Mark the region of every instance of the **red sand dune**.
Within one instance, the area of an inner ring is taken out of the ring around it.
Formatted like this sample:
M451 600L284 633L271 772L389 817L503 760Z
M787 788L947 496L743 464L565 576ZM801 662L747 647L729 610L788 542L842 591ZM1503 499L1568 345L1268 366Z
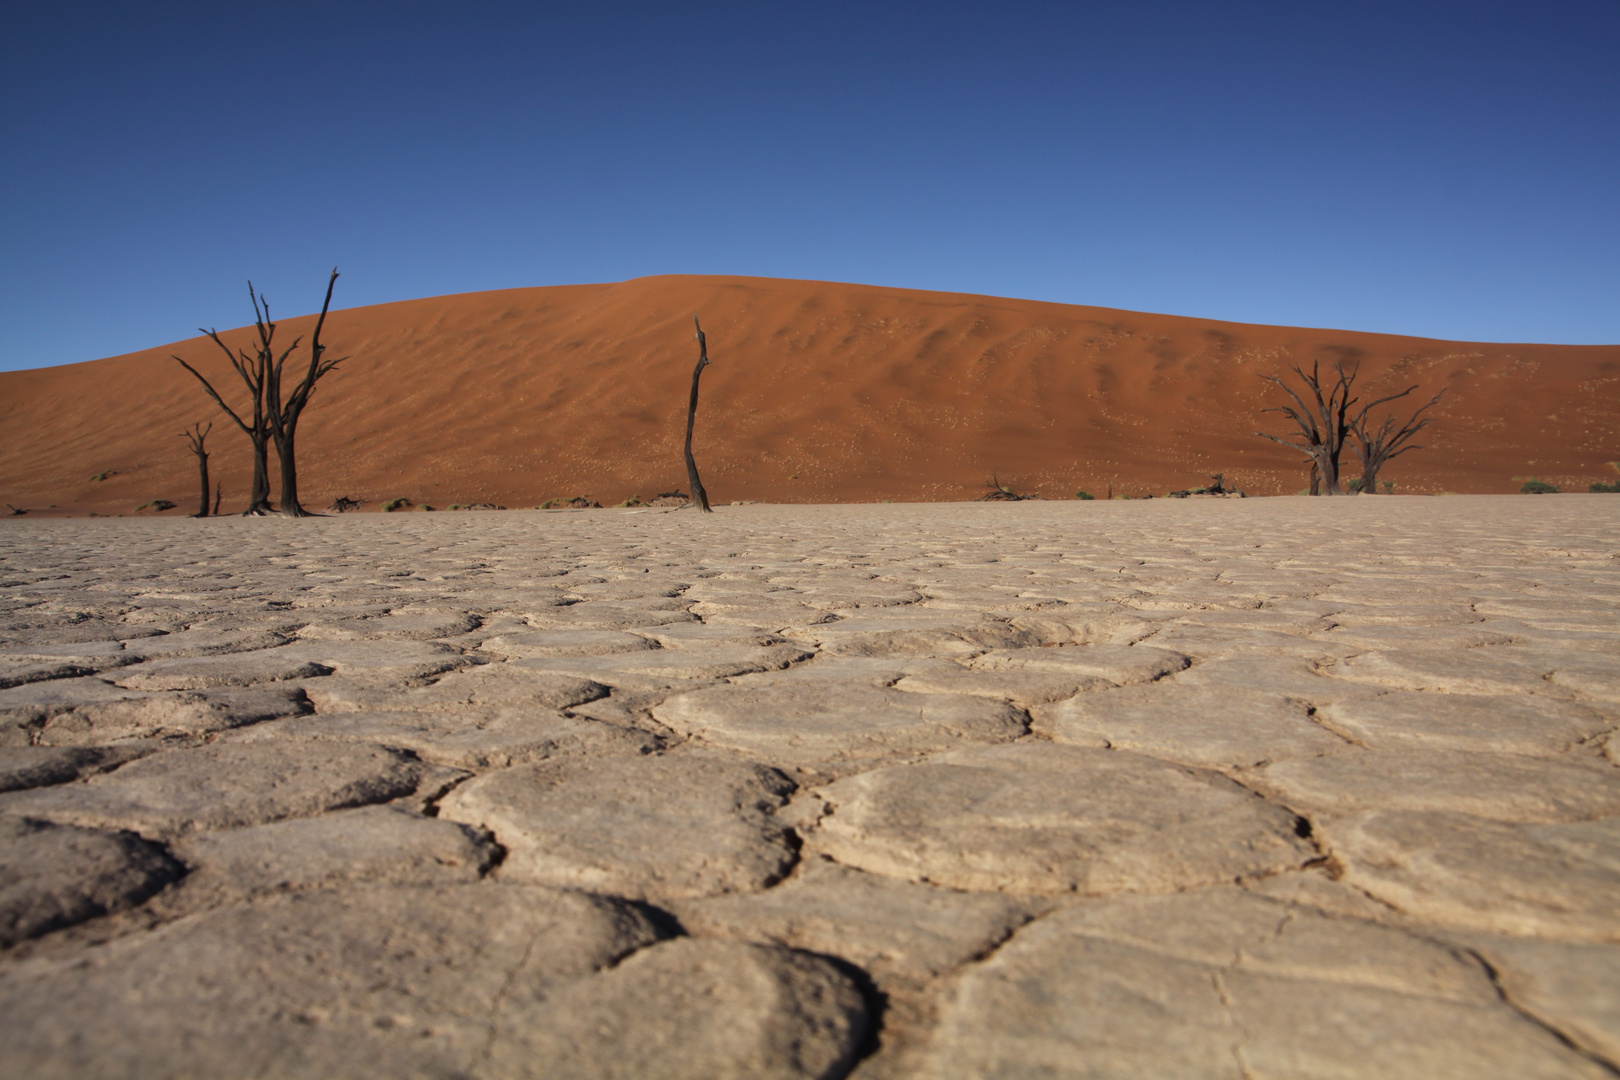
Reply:
M1258 377L1317 360L1359 362L1363 393L1419 384L1406 410L1447 388L1421 450L1397 459L1383 473L1402 492L1513 492L1528 475L1574 490L1618 478L1609 462L1620 458L1620 347L1464 343L1355 332L1263 326L1008 299L794 280L667 275L614 284L502 290L339 310L327 319L331 354L353 357L319 386L299 433L304 502L315 509L344 494L379 503L396 495L440 506L484 501L525 508L551 497L585 495L606 504L686 486L680 450L695 345L690 318L700 312L714 362L704 375L695 449L711 499L798 502L973 499L993 474L1017 491L1070 499L1078 489L1135 496L1201 485L1215 471L1253 495L1296 493L1308 476L1300 455L1254 436L1256 429L1287 433L1286 419L1259 411L1282 396ZM27 508L132 513L138 504L165 497L187 512L195 506L195 463L178 433L190 422L214 420L212 471L224 484L226 509L243 505L249 478L249 444L169 355L197 364L233 402L246 396L213 345L200 338L100 361L0 375L0 500ZM310 316L283 321L278 340L309 332ZM252 328L225 333L227 342L246 344Z

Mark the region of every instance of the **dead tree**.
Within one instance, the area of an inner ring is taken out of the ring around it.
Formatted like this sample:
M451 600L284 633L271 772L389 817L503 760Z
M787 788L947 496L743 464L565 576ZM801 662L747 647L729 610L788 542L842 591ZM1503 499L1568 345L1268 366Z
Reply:
M232 350L224 344L215 329L199 330L219 347L243 382L251 397L250 423L226 403L207 378L178 356L171 356L198 379L210 396L249 438L253 450L254 472L248 507L243 516L261 516L275 512L269 501L267 456L271 433L265 399L265 390L273 360L271 349L272 324L267 330L262 319L258 323L260 343L255 356L250 358L245 350ZM249 280L249 290L256 314L259 310L259 300Z
M265 382L266 412L280 463L280 496L281 514L290 517L310 516L302 507L298 496L295 451L295 438L298 421L318 381L346 359L323 360L325 347L319 342L338 272L335 267L331 272L322 308L311 337L309 364L302 378L283 399L282 390L283 363L302 339L296 339L288 350L273 362ZM267 302L258 324L263 347L268 351L275 324L270 323ZM254 306L258 316L258 303L263 301L262 295Z
M194 424L191 429L182 432L180 436L187 440L191 450L197 458L200 474L200 498L198 511L192 517L201 518L209 516L209 504L210 488L208 462L209 455L205 448L205 440L212 427L211 421L205 428L200 424Z
M1387 414L1377 429L1368 426L1368 416L1375 406L1403 397L1417 388L1415 384L1401 392L1371 403L1362 409L1350 423L1351 430L1357 438L1358 444L1355 448L1362 465L1362 474L1359 491L1363 494L1375 494L1378 475L1383 466L1391 459L1409 450L1424 448L1408 441L1420 430L1433 422L1434 417L1422 417L1423 413L1437 404L1444 393L1444 388L1421 407L1403 424L1398 425L1394 413Z
M692 443L699 392L699 380L703 369L710 364L706 350L706 339L696 314L694 314L694 323L700 350L700 357L694 370L689 403L684 450L684 457L694 505L702 512L712 512L706 492L701 483L692 450Z
M1348 411L1356 399L1351 396L1351 388L1357 373L1356 369L1346 372L1342 363L1336 365L1338 377L1324 395L1318 362L1314 362L1312 373L1306 374L1297 364L1291 368L1301 378L1313 400L1309 405L1279 377L1265 374L1259 377L1280 387L1294 402L1297 408L1288 406L1265 409L1261 412L1279 412L1289 417L1299 428L1300 441L1296 442L1263 432L1255 434L1301 451L1314 464L1312 495L1318 487L1327 495L1345 495L1339 480L1339 462L1349 429Z

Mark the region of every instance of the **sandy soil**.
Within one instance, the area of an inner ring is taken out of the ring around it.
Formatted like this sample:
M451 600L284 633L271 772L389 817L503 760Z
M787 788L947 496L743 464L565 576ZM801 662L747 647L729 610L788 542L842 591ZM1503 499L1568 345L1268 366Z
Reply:
M1127 1076L1610 1077L1620 1062L1620 548L1620 499L1563 497L723 507L715 514L624 510L166 521L10 521L0 529L0 1038L17 1075L841 1077Z
M1199 486L1216 471L1252 494L1294 494L1307 480L1293 453L1254 437L1255 430L1285 431L1279 417L1259 413L1282 397L1255 376L1317 361L1361 363L1367 390L1385 392L1418 383L1421 399L1448 388L1422 450L1397 459L1384 475L1402 492L1510 493L1532 475L1573 491L1620 478L1608 463L1620 459L1620 348L1477 344L1329 330L1258 326L1068 305L805 281L679 276L607 284L484 292L337 311L326 326L332 354L353 357L319 389L299 435L306 502L319 508L342 494L379 503L400 496L435 505L483 502L530 508L549 498L585 495L606 505L686 485L679 450L694 350L691 313L701 313L715 364L705 373L696 449L714 499L795 502L972 500L993 474L1020 491L1071 499L1076 491L1141 495ZM169 355L200 365L236 403L245 396L212 344L199 338L86 364L0 375L0 501L31 509L124 514L162 497L186 513L196 506L196 467L178 433L194 421L214 420L212 469L225 488L225 507L241 508L249 482L248 445ZM309 331L308 317L283 322L282 341ZM272 296L281 311L308 298ZM225 339L245 346L249 332L234 330Z

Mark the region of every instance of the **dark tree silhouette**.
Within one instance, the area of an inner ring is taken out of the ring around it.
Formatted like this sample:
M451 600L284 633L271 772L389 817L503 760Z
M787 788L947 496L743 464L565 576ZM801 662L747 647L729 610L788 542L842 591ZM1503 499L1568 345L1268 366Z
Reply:
M271 434L265 399L265 387L273 361L271 346L274 328L261 317L257 321L260 346L251 359L245 350L233 351L225 345L215 329L200 330L224 352L232 367L242 380L251 397L250 422L233 410L204 376L179 356L171 356L196 377L210 396L249 438L253 449L254 473L248 508L244 512L244 516L260 516L275 512L269 501L267 455ZM249 281L250 298L258 317L260 300Z
M191 450L197 458L200 474L200 498L198 511L193 517L201 518L209 516L209 504L210 488L208 462L209 455L205 448L205 440L212 427L211 421L205 428L200 423L192 425L192 428L182 432L180 436L186 439Z
M1395 413L1388 414L1376 429L1369 427L1368 416L1374 406L1406 396L1418 387L1414 384L1402 392L1374 402L1363 408L1349 424L1358 441L1355 448L1362 465L1362 474L1359 491L1363 494L1375 494L1378 475L1382 467L1392 458L1410 450L1424 448L1408 441L1420 430L1433 422L1433 417L1422 417L1423 413L1437 404L1444 393L1444 388L1421 407L1403 424L1397 425Z
M320 339L338 272L335 267L331 272L321 311L311 336L309 364L303 376L284 399L282 393L283 364L300 339L274 362L265 381L266 412L280 463L280 496L281 514L290 517L310 516L298 500L295 438L298 421L318 381L346 359L323 360L325 348ZM267 350L270 338L262 331L269 318L267 304L260 324L262 337ZM270 324L272 335L275 326Z
M252 396L251 424L230 408L206 378L179 356L172 357L196 377L212 398L250 438L254 453L254 477L247 515L265 515L276 511L269 501L268 446L274 441L280 464L282 514L293 517L309 516L298 501L295 444L297 423L318 380L347 358L323 361L324 347L319 340L338 273L335 267L329 279L325 299L312 336L310 364L303 377L284 398L281 386L285 362L304 339L297 338L277 356L274 345L275 323L271 320L268 302L249 285L250 301L254 309L257 344L252 358L245 350L231 351L213 329L202 330L225 354Z
M1300 438L1298 442L1261 432L1255 434L1301 451L1314 465L1312 495L1319 486L1326 495L1345 495L1339 480L1339 462L1349 427L1348 410L1356 399L1350 396L1356 373L1354 368L1347 374L1342 362L1336 365L1337 379L1324 393L1318 362L1313 362L1312 373L1306 374L1297 364L1291 368L1302 380L1313 401L1309 404L1279 377L1265 374L1259 377L1280 387L1294 402L1296 407L1285 406L1261 410L1282 413L1291 419L1299 429Z
M712 512L706 492L701 483L692 450L692 443L699 392L699 381L702 371L710 362L706 350L706 338L695 313L694 322L700 350L700 357L694 370L689 403L684 450L684 457L694 505L702 512Z

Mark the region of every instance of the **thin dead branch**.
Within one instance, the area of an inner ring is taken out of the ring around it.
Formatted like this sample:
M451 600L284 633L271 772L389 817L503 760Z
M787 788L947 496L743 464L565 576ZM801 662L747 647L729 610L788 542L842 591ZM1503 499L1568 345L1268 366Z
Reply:
M700 480L692 449L692 444L699 393L699 382L702 370L710 363L706 349L706 338L695 313L694 323L701 354L693 373L687 420L684 449L684 458L694 505L702 512L712 512L706 492Z

